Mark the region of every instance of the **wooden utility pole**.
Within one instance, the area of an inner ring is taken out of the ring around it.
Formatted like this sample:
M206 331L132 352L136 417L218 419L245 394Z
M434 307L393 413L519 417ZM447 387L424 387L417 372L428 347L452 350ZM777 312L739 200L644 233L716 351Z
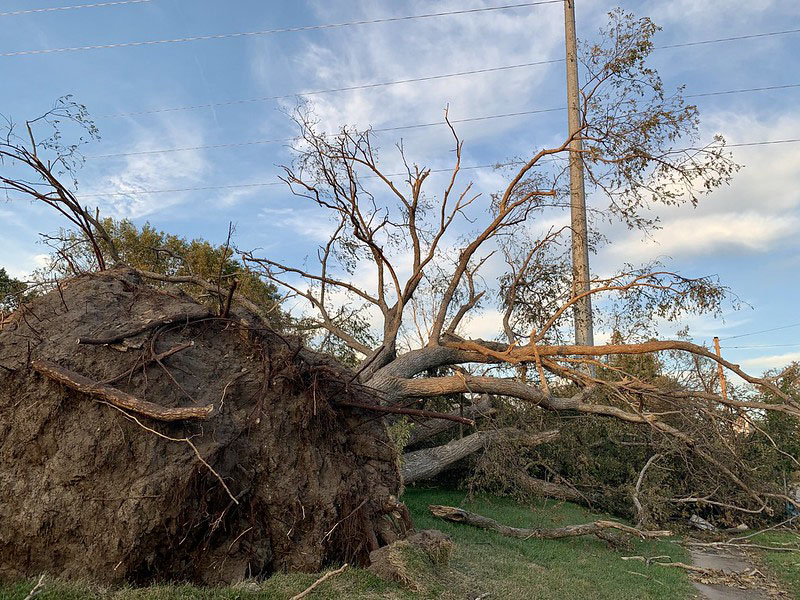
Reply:
M727 401L727 388L726 381L722 364L718 363L717 365L718 369L718 376L723 400ZM715 336L713 339L715 347L715 352L717 357L721 359L721 350L719 342L719 338Z
M570 144L570 179L572 250L573 295L589 292L590 284L588 245L588 231L586 214L584 176L582 154L580 103L578 79L577 48L574 7L574 0L564 0L566 52L567 104L569 133L573 138ZM575 341L576 345L594 345L593 333L591 297L588 295L574 304Z

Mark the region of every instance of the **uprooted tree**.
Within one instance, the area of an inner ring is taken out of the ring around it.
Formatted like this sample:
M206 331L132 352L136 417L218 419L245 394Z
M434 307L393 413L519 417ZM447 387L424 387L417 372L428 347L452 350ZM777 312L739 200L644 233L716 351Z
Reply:
M748 373L688 340L652 340L655 318L677 319L688 311L717 311L727 292L710 277L688 278L652 265L626 266L613 276L594 279L589 295L616 298L606 312L618 335L609 345L593 347L564 344L571 309L583 295L573 292L562 242L568 228L534 232L538 217L567 206L564 162L572 137L512 164L507 187L487 198L463 181L462 143L451 126L456 159L438 196L428 190L434 171L410 163L398 147L405 175L392 175L379 163L373 132L344 129L333 135L318 131L308 113L300 113L296 161L283 178L296 195L332 215L332 233L312 270L240 250L239 266L229 263L228 244L217 258L218 269L197 269L171 249L175 267L156 272L121 250L113 225L82 205L73 189L62 181L79 164L78 146L64 146L59 135L36 141L35 127L72 121L94 131L83 108L66 99L19 134L11 123L0 145L0 184L10 198L31 197L60 211L79 231L55 240L58 254L70 266L77 246L100 275L75 277L64 290L60 282L32 308L24 303L1 333L5 361L0 372L16 395L1 399L12 413L19 399L39 408L30 427L14 424L4 446L17 499L47 492L19 474L51 463L61 422L73 428L119 429L119 437L105 436L92 472L103 479L102 497L90 495L90 483L66 470L55 479L64 498L48 495L61 509L91 500L116 529L116 551L87 554L76 575L142 581L174 574L204 580L208 568L220 570L211 578L225 581L282 568L315 568L329 560L360 559L409 524L394 494L400 491L397 464L377 415L443 419L464 426L480 418L490 426L442 445L409 453L402 469L407 481L432 476L488 443L506 443L510 453L559 443L558 420L545 422L544 414L575 416L643 431L631 500L645 522L643 482L665 460L699 474L679 501L759 513L786 499L777 484L747 464L738 427L743 421L769 450L797 465L796 458L762 427L771 414L796 422L800 405L786 386ZM720 138L705 146L697 141L698 113L678 93L668 94L646 62L656 28L650 21L615 12L601 44L585 47L581 135L587 177L609 201L608 209L594 213L646 230L653 225L643 210L652 204L696 203L700 196L727 182L735 168ZM270 290L268 308L235 281L253 276L307 301L311 311L298 325L355 368L347 372L269 328L276 297ZM15 511L14 535L26 536L28 571L60 549L39 533L54 531L49 509ZM718 363L754 388L720 396L706 375L708 363ZM521 473L516 482L542 494L585 499L581 490ZM489 307L497 308L496 339L470 339L465 325ZM288 432L297 432L299 468L275 458ZM416 443L448 431L425 421L409 434ZM0 537L0 566L17 565L10 549L20 540ZM141 475L135 494L121 496L120 472ZM665 373L689 360L698 376L680 380ZM282 401L281 419L271 417L264 404ZM141 278L183 288L141 286ZM153 472L142 470L141 456L152 457ZM212 300L201 304L185 295L185 290ZM503 424L509 406L522 416ZM89 297L96 326L84 318ZM65 343L80 333L79 353ZM63 404L56 383L72 390ZM159 402L137 397L150 389ZM99 402L83 409L86 394ZM295 502L312 491L313 503ZM159 456L156 443L172 449ZM501 273L490 286L489 270ZM372 284L363 284L366 264Z
M439 194L427 190L435 172L408 161L400 144L397 153L406 173L394 175L379 162L373 133L345 128L335 134L318 131L312 117L301 111L296 118L301 130L296 161L285 169L284 179L295 195L331 215L332 235L320 250L317 268L299 267L248 252L242 254L245 263L274 283L306 300L314 316L307 320L325 336L341 340L359 359L359 381L381 393L385 405L410 407L434 398L439 408L486 394L505 399L510 405L630 423L649 432L651 455L662 441L666 452L704 470L702 489L690 490L685 499L702 505L731 504L724 490L739 489L742 511L758 513L782 493L774 481L764 480L743 458L735 439L737 419L757 431L766 411L800 416L800 403L773 382L746 374L741 368L688 341L653 339L653 323L692 312L714 312L728 294L712 277L689 278L653 265L627 265L615 275L594 279L589 293L574 293L562 241L569 227L533 234L538 217L555 208L568 206L564 163L571 137L514 163L506 188L488 198L475 193L462 177L462 143L451 126L455 160ZM698 143L698 109L684 102L679 90L667 93L656 73L645 64L656 28L651 22L616 11L600 43L584 47L585 80L581 86L583 161L588 179L609 203L594 216L619 219L629 226L646 230L654 225L644 210L653 205L696 204L700 196L726 183L736 169L718 136L709 144ZM666 372L686 355L697 361L715 361L772 400L744 391L723 397L714 389L667 377L656 380L630 369L616 357L655 354ZM619 338L613 344L592 347L565 344L571 309L585 294L612 299L607 315ZM465 438L440 448L414 460L433 472L481 445ZM486 308L496 308L495 340L470 339L463 324ZM497 269L498 255L507 263L493 286L485 273Z

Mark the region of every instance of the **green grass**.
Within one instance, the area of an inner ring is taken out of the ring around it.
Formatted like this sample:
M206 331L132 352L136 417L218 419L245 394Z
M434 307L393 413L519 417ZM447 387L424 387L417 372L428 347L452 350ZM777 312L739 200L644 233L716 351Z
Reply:
M433 518L426 509L430 503L460 506L510 525L525 527L559 526L590 521L604 515L593 514L575 505L543 501L531 506L524 506L503 498L484 497L465 504L465 493L454 491L411 489L403 496L418 529L438 529L452 536L455 546L449 569L440 570L420 556L408 556L417 590L413 592L408 586L382 581L364 569L351 569L321 585L309 598L313 600L348 598L392 600L419 599L455 599L473 598L490 591L489 598L559 600L591 598L601 600L692 598L692 588L684 572L620 559L626 555L668 555L675 560L688 560L682 547L668 541L633 541L631 549L615 551L593 536L554 541L514 539ZM190 586L162 586L107 589L60 583L49 583L37 600L89 600L109 598L115 600L175 600L179 599L218 600L284 600L301 591L317 579L319 574L275 575L264 582L224 588L201 588ZM34 583L0 584L0 600L23 600Z

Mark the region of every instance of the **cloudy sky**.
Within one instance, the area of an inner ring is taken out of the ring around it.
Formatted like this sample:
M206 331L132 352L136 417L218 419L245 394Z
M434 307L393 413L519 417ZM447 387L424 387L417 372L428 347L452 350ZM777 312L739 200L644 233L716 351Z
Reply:
M451 140L444 126L402 127L440 122L446 105L465 143L465 165L491 164L527 154L564 136L567 115L559 110L469 122L469 118L560 108L564 103L564 63L528 64L563 59L563 11L559 2L454 15L319 28L306 26L349 23L501 5L494 1L350 0L289 1L131 0L63 10L34 10L74 6L78 0L1 0L0 5L0 113L19 121L39 115L64 93L89 107L103 138L85 149L87 162L79 176L82 199L108 215L125 217L185 236L223 242L229 219L237 225L237 245L292 262L311 254L330 226L321 214L291 196L276 180L280 165L292 161L287 141L297 132L287 115L303 97L311 102L324 130L345 124L375 127L387 149L402 138L408 153L417 163L437 168L449 165ZM659 258L686 276L716 275L752 308L726 312L723 319L693 318L688 323L698 343L719 334L727 356L756 372L800 359L800 327L787 327L799 323L800 143L734 146L734 157L743 167L730 186L716 192L695 209L684 207L656 210L663 227L650 240L618 227L608 230L613 242L592 259L597 273L626 261ZM795 3L776 0L660 1L621 0L621 6L662 26L656 46L748 37L655 50L652 60L668 87L682 86L701 111L703 136L722 133L731 145L800 138L800 72L800 11ZM62 223L42 207L15 201L1 204L0 265L21 278L38 265L44 252L36 234L55 231ZM578 36L591 41L615 3L605 0L577 0ZM503 172L477 168L470 173L478 190L488 194L503 186ZM419 78L429 80L332 92L326 90ZM257 33L191 41L173 40L245 32ZM439 76L500 67L511 68L467 75ZM782 86L771 90L719 93Z

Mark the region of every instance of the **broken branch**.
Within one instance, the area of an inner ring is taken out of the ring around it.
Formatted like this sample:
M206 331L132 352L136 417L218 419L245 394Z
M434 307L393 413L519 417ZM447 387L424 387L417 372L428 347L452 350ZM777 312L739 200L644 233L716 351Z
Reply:
M667 537L672 535L671 531L664 530L650 531L638 529L615 521L601 520L589 523L553 528L518 528L504 525L492 519L459 508L439 505L429 505L429 511L435 516L449 521L467 524L484 529L498 532L505 536L526 539L557 539L587 535L600 535L609 530L615 530L644 539Z

